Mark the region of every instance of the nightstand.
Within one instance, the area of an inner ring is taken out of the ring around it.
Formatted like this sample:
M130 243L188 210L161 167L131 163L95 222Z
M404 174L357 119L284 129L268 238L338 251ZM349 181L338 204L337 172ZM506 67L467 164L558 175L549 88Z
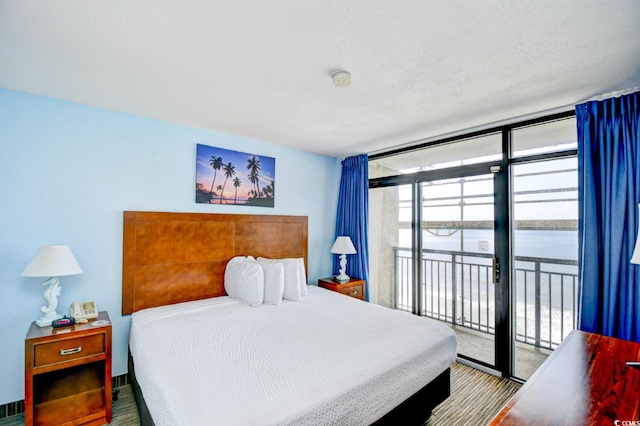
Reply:
M332 278L323 278L318 280L318 286L362 300L366 300L366 283L364 280L356 278L351 278L350 281L343 283L338 282Z
M112 327L107 311L99 312L99 317L88 321L88 323L59 328L47 327L38 327L35 322L31 324L25 340L25 422L26 426L71 424L76 425L101 425L112 422L112 380L111 347ZM106 325L94 326L90 324L99 320L109 321Z

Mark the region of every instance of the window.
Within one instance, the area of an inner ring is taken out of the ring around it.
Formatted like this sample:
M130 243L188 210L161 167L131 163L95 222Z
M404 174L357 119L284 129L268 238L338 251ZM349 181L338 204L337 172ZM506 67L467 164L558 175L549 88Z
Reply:
M418 149L414 149L391 156L387 156L369 161L369 178L379 178L400 175L412 174L418 172L443 169L478 163L482 163L501 160L502 150L501 133L495 133L457 140L453 142L432 145Z

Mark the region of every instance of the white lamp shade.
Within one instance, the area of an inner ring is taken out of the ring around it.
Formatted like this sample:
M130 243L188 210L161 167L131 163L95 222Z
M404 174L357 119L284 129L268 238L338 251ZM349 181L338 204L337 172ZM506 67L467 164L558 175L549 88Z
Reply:
M330 251L335 254L355 254L356 250L349 236L338 236L333 245Z
M638 232L635 246L634 251L630 260L630 262L636 264L640 264L640 204L638 205L639 213L639 219Z
M76 259L67 245L45 245L40 247L29 263L22 272L20 276L31 277L51 277L72 275L79 274L83 272Z

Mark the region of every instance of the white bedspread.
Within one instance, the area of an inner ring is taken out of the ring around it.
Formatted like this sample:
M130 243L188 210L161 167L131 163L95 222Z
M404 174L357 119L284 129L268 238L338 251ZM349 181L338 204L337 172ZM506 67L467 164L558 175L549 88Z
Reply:
M424 386L450 366L456 359L456 336L449 328L433 320L371 304L310 285L308 295L300 302L283 301L281 305L248 306L227 297L222 297L143 310L132 315L130 345L138 380L148 407L156 425L243 425L369 425Z

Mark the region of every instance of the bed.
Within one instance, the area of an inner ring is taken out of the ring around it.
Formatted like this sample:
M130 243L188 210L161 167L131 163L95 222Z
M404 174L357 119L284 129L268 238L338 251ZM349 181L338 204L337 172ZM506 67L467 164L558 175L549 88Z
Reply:
M254 424L277 425L341 425L398 424L421 424L427 419L432 409L449 396L450 368L456 357L456 337L449 328L429 319L367 303L314 286L307 286L308 292L299 302L284 300L278 305L249 306L226 295L224 288L224 269L230 259L240 256L279 258L302 258L307 266L307 218L298 216L202 214L195 213L124 212L123 277L123 315L132 314L129 354L129 369L142 425L241 425Z

